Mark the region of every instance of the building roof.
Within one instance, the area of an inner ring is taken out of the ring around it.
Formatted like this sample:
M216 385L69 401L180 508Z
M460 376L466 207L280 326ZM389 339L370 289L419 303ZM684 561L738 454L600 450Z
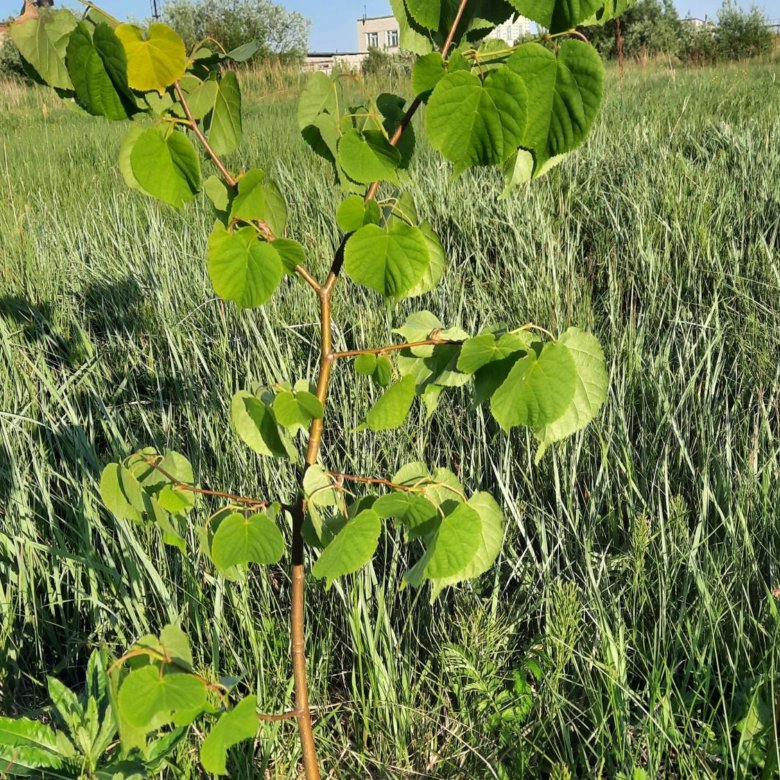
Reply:
M363 22L376 20L395 19L394 15L384 15L382 16L376 16L370 17L366 16L360 17L356 20L359 22Z

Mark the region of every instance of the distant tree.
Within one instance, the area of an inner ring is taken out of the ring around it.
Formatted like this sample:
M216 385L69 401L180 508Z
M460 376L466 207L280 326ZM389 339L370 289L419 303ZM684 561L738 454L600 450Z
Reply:
M762 11L754 5L745 13L731 0L725 0L718 13L718 23L715 33L715 45L719 59L737 60L768 54L772 51L774 43L774 34L768 26L768 21Z
M683 35L682 24L671 0L640 0L636 4L626 10L621 18L624 56L628 57L651 56L662 54L678 55ZM603 56L614 58L617 54L616 50L615 21L610 21L602 27L589 29L588 33L592 43Z
M163 7L163 20L177 31L189 48L207 38L213 38L229 51L254 40L260 47L256 57L262 59L275 56L288 60L304 57L307 51L310 21L300 14L288 10L283 6L269 0L168 0Z

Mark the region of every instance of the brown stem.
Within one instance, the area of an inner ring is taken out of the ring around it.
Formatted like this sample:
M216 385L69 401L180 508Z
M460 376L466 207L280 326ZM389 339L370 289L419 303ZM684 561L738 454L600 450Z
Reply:
M223 498L232 502L250 505L259 508L264 508L270 505L270 502L266 500L260 500L227 492L200 488L183 483L174 476L161 467L151 459L147 458L145 462L150 466L175 485L177 489L196 494L213 497Z
M441 52L442 57L446 59L453 42L459 25L463 16L468 0L461 0L455 19Z
M237 180L228 170L219 156L214 150L198 125L193 115L179 82L174 83L175 91L183 109L191 130L203 147L227 184L234 189L237 185Z
M260 713L256 713L258 720L262 722L276 722L296 718L299 714L297 710L291 710L280 714L275 714L273 715Z
M395 147L400 141L406 129L410 124L416 112L422 103L422 99L417 95L412 102L398 127L390 139L390 144ZM455 19L443 46L441 50L442 57L446 59L469 0L461 0ZM380 181L375 181L370 186L365 198L366 202L375 199L377 193L380 185Z
M291 649L295 690L296 717L298 722L305 776L306 780L320 780L321 776L317 759L309 701L305 651L305 563L303 529L306 507L303 491L301 486L298 500L292 510L292 543L291 548L292 570L291 603ZM320 360L316 394L323 407L326 403L329 384L336 353L332 349L331 315L332 293L344 263L345 235L336 251L328 276L322 285L309 282L319 296L321 339ZM321 448L324 419L312 420L305 462L307 468L316 463ZM416 97L390 141L396 146L421 102ZM442 49L442 55L446 57L468 1L461 1L453 26ZM379 186L377 182L372 184L366 196L367 201L374 198Z
M187 120L187 124L217 168L220 174L228 186L235 190L238 184L236 177L232 175L201 130L196 121L179 82L174 82L174 88ZM295 269L296 273L318 293L320 286L316 280L304 266L299 264ZM262 220L256 220L254 223L269 242L274 241L276 237L268 224Z
M407 485L403 485L381 478L374 478L329 471L328 474L338 482L348 481L357 482L363 484L367 484L384 486L392 489L404 492L419 492L419 488Z
M389 352L398 351L410 348L425 346L431 346L451 344L460 344L463 342L432 338L430 339L400 344L389 345L379 348L361 349L351 350L340 352L334 352L331 356L335 359L340 359L356 357L369 354L380 355Z

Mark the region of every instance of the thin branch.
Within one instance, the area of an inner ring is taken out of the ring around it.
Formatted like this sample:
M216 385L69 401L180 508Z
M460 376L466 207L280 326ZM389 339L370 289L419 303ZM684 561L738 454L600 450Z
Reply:
M212 497L222 498L240 504L244 504L258 508L265 508L271 505L271 502L267 500L260 500L249 497L237 495L231 493L200 488L183 483L174 476L161 467L150 458L146 458L145 462L167 479L171 481L178 489L196 494Z
M581 32L575 29L571 29L566 32L566 34L576 37L580 39L586 43L590 43L587 37Z
M316 279L304 266L299 264L295 269L296 273L317 293L320 294L321 286Z
M296 718L300 714L298 710L292 710L279 714L272 715L260 713L256 713L258 719L262 722L276 722Z
M387 487L396 490L404 492L420 492L420 488L416 486L411 486L399 484L385 479L359 476L330 471L327 473L339 483L346 481L357 482L363 484L378 485Z
M421 97L417 95L412 102L390 140L391 146L397 146L401 139L406 129L410 124L415 114L422 103ZM440 53L445 60L454 40L457 30L463 16L467 4L469 0L461 0L455 19L443 46ZM370 186L365 197L366 202L375 199L377 193L380 185L380 181L375 181Z
M174 89L181 104L191 129L211 159L225 181L232 188L237 188L237 179L228 171L220 157L214 150L198 125L193 115L179 82L177 80L174 84Z
M441 52L443 58L446 59L455 37L458 27L462 19L468 0L461 0L455 19L447 39L446 40Z
M230 173L220 157L214 150L200 128L193 114L178 80L174 85L177 96L186 116L187 124L203 147L226 183L232 189L236 189L239 181ZM304 266L298 264L295 269L298 275L318 293L321 287L316 280ZM271 243L276 238L270 226L264 220L255 220L253 224L261 231L266 239Z
M334 352L331 356L335 359L350 358L362 355L380 355L389 352L393 352L415 347L445 345L449 344L454 345L462 344L462 342L443 339L432 338L425 340L401 344L389 345L379 348L349 350L340 352Z

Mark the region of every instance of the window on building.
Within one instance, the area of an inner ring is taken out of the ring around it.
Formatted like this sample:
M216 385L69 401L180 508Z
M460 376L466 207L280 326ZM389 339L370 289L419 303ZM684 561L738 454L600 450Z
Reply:
M379 48L379 32L370 32L366 34L367 40L367 48Z
M386 33L386 43L388 48L397 48L399 44L399 30L388 30Z

